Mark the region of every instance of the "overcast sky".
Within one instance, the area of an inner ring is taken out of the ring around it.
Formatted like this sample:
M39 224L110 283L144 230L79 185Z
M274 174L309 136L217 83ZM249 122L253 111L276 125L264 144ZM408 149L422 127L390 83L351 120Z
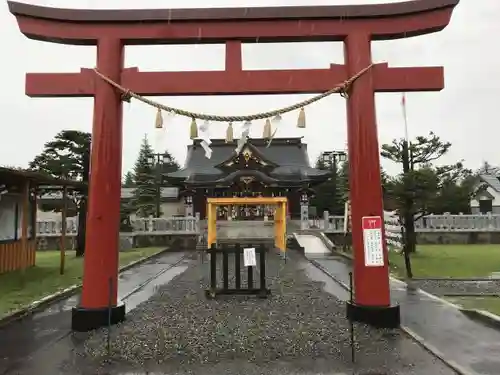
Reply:
M423 135L433 131L454 145L442 163L451 163L463 158L471 168L479 167L484 160L500 165L500 122L498 118L500 102L500 45L497 40L500 33L500 0L463 0L456 9L449 27L440 33L404 40L372 43L374 62L387 62L392 66L445 66L445 90L437 93L411 93L406 96L410 136ZM90 68L95 66L95 48L52 44L28 40L19 31L14 18L8 11L6 1L0 7L0 33L4 47L0 75L0 108L2 132L0 139L0 165L25 166L59 130L66 129L92 130L92 100L76 98L52 99L30 99L24 95L25 72L76 72L82 67ZM183 164L187 146L189 142L189 120L176 117L167 121L167 130L159 136L154 129L154 110L137 101L124 105L123 173L133 167L142 138L146 133L159 152L167 149ZM307 130L295 129L296 114L286 115L277 137L304 136L312 160L322 151L346 148L346 115L344 99L335 95L307 108ZM342 43L304 43L283 45L267 44L244 45L243 49L244 69L327 68L330 63L343 63ZM224 70L224 49L223 45L207 46L182 46L126 47L126 66L138 66L142 70ZM30 0L32 4L59 7L92 8L169 8L215 6L254 6L327 5L383 2L378 0L183 0L86 0ZM162 97L156 99L164 103L194 111L238 115L270 110L300 101L304 96L288 95L269 97ZM379 144L390 142L392 138L404 136L400 94L376 94ZM211 130L212 137L224 137L226 125L214 125ZM251 135L261 137L263 123L255 123ZM390 172L396 172L395 166L385 163Z

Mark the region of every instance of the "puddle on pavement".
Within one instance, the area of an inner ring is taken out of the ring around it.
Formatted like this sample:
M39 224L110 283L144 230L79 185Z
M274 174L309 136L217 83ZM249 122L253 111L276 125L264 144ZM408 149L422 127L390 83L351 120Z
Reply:
M303 268L308 278L314 281L323 283L323 290L328 293L338 298L339 300L346 301L349 299L349 292L335 281L327 275L322 271L310 263L304 263Z
M36 320L71 310L72 308L77 306L79 302L79 295L75 295L67 299L55 304L50 306L42 311L37 312L33 316L33 320Z
M136 280L141 273L150 274L152 276L157 273L162 265L170 266L172 260L170 258L165 260L157 260L154 262L145 263L141 268L129 270L119 275L119 280L121 285L119 285L119 296L121 293L121 289L130 290L131 286L125 284L130 283L137 284L137 280ZM180 268L182 269L179 273L183 272L187 267L174 267L174 268L159 276L158 279L152 281L139 291L135 293L131 296L126 298L128 311L137 306L134 295L140 295L140 297L136 297L143 302L143 296L148 296L144 300L148 299L151 295L155 294L158 288L168 282L178 274L172 271ZM80 296L79 294L52 305L42 311L37 312L31 317L34 321L65 312L70 311L79 304ZM156 289L152 290L150 286L147 286L151 284L156 285ZM149 266L152 269L145 273L145 268ZM132 303L128 302L132 300Z
M500 361L492 360L480 360L482 361L475 362L471 364L471 369L480 374L489 375L497 375L499 371L500 367Z
M131 311L135 308L140 304L146 301L157 292L160 287L170 282L173 278L182 273L189 267L187 266L177 266L168 270L147 284L142 288L138 291L129 296L124 300L127 312Z

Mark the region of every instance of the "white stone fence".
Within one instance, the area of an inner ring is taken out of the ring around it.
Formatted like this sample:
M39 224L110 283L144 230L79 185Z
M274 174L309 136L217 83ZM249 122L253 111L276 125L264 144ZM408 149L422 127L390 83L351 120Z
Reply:
M148 218L144 219L138 218L131 220L131 225L133 229L132 235L161 235L184 234L199 234L199 220L195 217L172 217L170 218ZM39 237L53 237L60 236L62 232L62 220L41 220L37 221L36 234ZM67 219L67 236L75 236L78 232L78 219L74 217Z
M500 232L500 215L490 215L431 215L421 218L416 221L416 232ZM200 231L200 221L195 217L172 217L168 218L134 219L131 222L133 230L132 234L170 235L175 234L198 234ZM322 219L314 220L310 220L305 224L298 221L297 229L315 229L330 233L342 233L344 230L344 216L331 216L326 211ZM62 220L39 220L37 223L36 232L37 236L61 236ZM76 217L67 219L67 236L75 236L78 231L78 221ZM393 228L392 233L397 231ZM292 222L288 224L291 226ZM391 225L397 225L393 223ZM386 224L387 230L387 219Z
M430 215L420 218L415 222L416 232L496 232L500 231L500 215L496 214L476 215L453 215ZM326 232L343 232L344 224L344 216L332 216L325 212L325 219L315 221L317 227Z

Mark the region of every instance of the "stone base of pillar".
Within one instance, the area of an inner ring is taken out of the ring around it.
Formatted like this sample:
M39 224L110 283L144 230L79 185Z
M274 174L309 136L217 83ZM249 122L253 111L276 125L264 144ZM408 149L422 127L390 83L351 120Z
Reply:
M357 305L353 303L347 302L347 318L350 320L367 324L377 328L398 328L400 325L400 305L381 306L365 306Z
M108 326L109 324L113 325L125 321L125 305L122 303L118 305L110 308L88 309L81 307L76 307L72 309L72 330L76 332L88 332L103 327Z

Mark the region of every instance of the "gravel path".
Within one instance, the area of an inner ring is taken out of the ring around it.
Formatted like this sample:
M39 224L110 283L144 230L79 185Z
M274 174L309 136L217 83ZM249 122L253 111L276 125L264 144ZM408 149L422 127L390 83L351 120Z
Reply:
M452 280L454 279L446 280L442 279L438 280L431 279L427 280L413 280L411 284L432 294L439 296L458 294L467 294L490 295L500 295L500 280L484 280L478 281Z
M305 260L297 253L291 252L286 264L273 253L268 262L267 272L273 295L267 300L244 297L227 297L208 301L203 294L208 282L208 262L201 266L198 261L168 284L160 288L156 295L129 314L127 321L114 329L111 358L106 360L105 331L97 332L89 338L68 365L68 372L84 374L117 374L126 372L151 371L176 374L304 374L332 374L354 373L350 358L349 324L345 317L345 305L331 295L323 291L322 284L311 281L299 267ZM448 375L455 374L399 331L376 330L364 325L356 325L357 362L355 367L359 374L419 374Z

